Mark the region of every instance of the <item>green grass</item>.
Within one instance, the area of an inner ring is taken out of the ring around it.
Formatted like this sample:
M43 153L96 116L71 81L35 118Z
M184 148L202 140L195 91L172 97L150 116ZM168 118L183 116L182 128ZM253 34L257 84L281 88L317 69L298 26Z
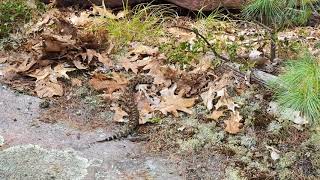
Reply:
M315 4L318 0L305 0L301 1L293 0L254 0L245 6L242 12L246 19L255 19L269 27L278 28L282 28L285 26L293 24L302 24L306 23L314 10L318 8Z
M32 16L32 10L26 5L26 1L18 0L13 1L9 0L3 0L1 1L0 2L0 39L2 39L9 36L10 32L11 33L22 24L23 24L31 20Z
M284 108L291 108L300 112L313 123L320 124L320 60L315 58L309 53L305 53L296 60L292 60L287 63L285 67L286 71L282 74L276 82L272 82L271 85L275 91L275 97L280 106Z
M206 45L202 40L198 39L192 43L188 42L175 43L171 42L170 43L162 44L160 47L160 51L164 53L168 58L169 63L177 63L181 65L185 65L190 64L193 60L197 60L202 53L204 53L205 49L206 49Z
M119 46L124 46L131 42L137 41L142 42L149 44L153 44L157 42L160 36L164 35L163 28L163 22L168 18L172 17L174 14L170 6L165 6L145 4L140 4L130 11L126 7L126 11L129 13L123 18L118 19L106 18L102 20L103 24L103 28L107 30L109 35L113 40L114 43ZM97 28L101 28L100 24L99 27Z

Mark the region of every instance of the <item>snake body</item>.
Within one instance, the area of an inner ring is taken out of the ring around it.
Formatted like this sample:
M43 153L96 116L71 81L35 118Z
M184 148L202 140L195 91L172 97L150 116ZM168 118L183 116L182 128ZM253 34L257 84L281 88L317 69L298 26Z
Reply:
M123 138L126 137L134 132L137 128L139 124L139 111L137 106L137 102L135 100L135 95L134 97L136 86L139 84L150 84L152 83L154 79L152 76L146 75L140 75L142 76L137 76L130 80L128 85L125 89L123 94L120 97L118 102L123 109L128 115L128 122L122 129L110 136L102 140L96 142L105 142Z

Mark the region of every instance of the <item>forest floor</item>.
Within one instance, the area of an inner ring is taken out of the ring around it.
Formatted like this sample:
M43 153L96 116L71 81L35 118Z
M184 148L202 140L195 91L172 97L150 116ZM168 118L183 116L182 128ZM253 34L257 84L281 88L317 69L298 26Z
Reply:
M273 99L273 92L265 85L266 79L259 81L250 78L249 71L254 68L276 78L282 71L286 61L296 58L303 49L308 49L316 56L320 56L320 27L294 27L286 29L278 35L278 58L272 62L268 59L270 42L266 37L266 30L255 24L245 21L232 19L219 11L209 15L199 14L188 16L178 16L174 8L170 6L149 5L136 7L131 11L113 11L96 6L89 10L66 8L60 9L48 8L14 34L2 39L0 55L0 160L0 178L9 179L117 179L320 179L320 128L310 127L307 122L293 111L280 111ZM140 114L140 127L131 137L109 142L91 144L110 135L125 125L128 115L121 109L116 100L123 92L129 80L139 75L149 75L154 77L154 83L147 85L138 85L135 96ZM228 63L217 56L226 57ZM213 44L213 48L208 47L208 43Z

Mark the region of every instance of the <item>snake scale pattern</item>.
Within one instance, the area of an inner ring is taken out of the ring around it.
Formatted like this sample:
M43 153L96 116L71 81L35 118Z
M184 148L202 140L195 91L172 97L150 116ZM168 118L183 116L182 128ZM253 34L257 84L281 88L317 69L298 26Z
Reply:
M123 109L128 115L128 122L122 129L110 136L102 140L96 142L105 142L114 140L124 138L133 133L137 128L139 124L139 113L137 105L137 103L135 100L135 90L137 85L140 84L149 84L153 83L154 78L152 76L148 75L139 75L141 76L137 76L130 80L128 85L124 90L124 92L120 97L118 101L120 105Z

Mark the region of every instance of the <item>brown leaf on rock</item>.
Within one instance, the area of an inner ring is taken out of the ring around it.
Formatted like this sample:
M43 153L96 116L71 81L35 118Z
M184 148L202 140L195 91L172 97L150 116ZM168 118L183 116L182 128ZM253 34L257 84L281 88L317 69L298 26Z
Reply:
M99 91L102 90L106 91L107 94L109 94L115 91L123 88L127 85L128 81L124 76L124 75L117 73L112 73L112 76L105 76L107 75L96 73L98 74L94 74L92 78L89 82L89 83L94 89Z
M35 90L37 94L38 97L42 98L46 97L61 96L63 95L63 89L62 85L60 85L56 79L50 78L51 79L47 78L45 79L41 79L43 80L36 81L36 86Z
M238 111L231 113L231 115L229 119L224 121L225 125L225 131L231 134L238 134L236 133L240 132L241 128L243 125L243 124L239 122L242 120L242 115L241 117Z
M175 84L170 88L163 89L160 93L161 93L161 101L158 107L156 108L160 111L165 115L167 115L168 112L172 113L175 117L178 117L179 116L178 111L182 111L188 114L192 114L192 110L190 109L189 108L193 106L195 102L196 98L184 98L182 97L183 93L181 92L177 95L174 93L177 87L177 85Z

